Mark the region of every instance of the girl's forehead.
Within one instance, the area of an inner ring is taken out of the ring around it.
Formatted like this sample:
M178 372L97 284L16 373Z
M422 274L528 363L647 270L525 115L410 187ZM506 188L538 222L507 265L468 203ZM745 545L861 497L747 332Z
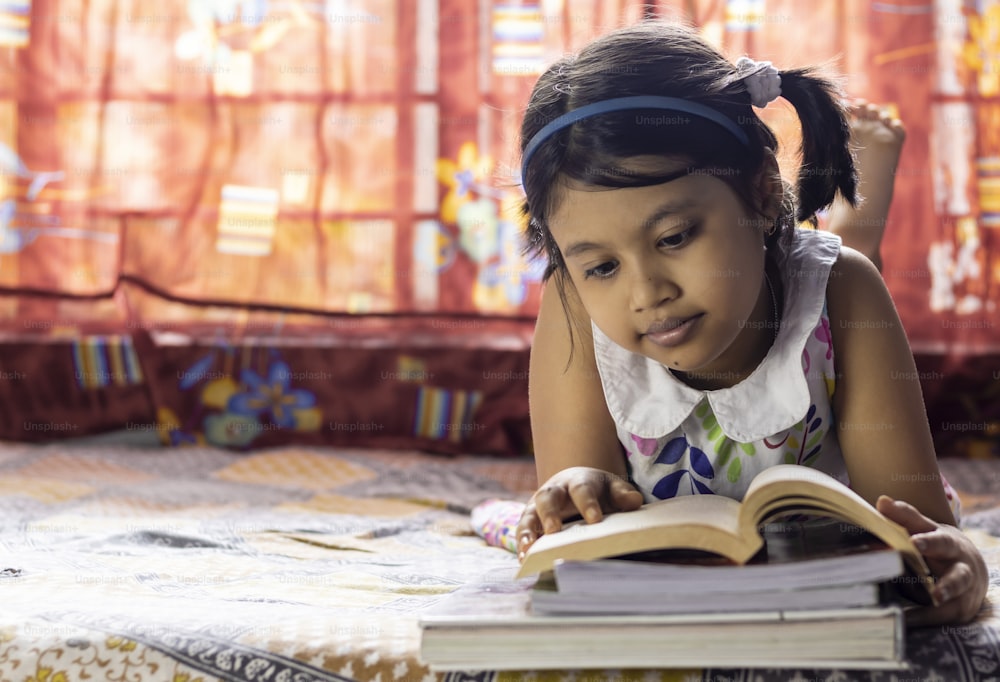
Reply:
M566 182L560 187L557 202L548 220L549 227L555 236L570 229L605 223L609 217L614 217L617 222L641 225L643 221L657 217L666 217L671 214L701 209L715 205L722 199L721 192L729 189L727 185L711 175L691 173L665 183L638 187L609 187L588 185L578 182Z

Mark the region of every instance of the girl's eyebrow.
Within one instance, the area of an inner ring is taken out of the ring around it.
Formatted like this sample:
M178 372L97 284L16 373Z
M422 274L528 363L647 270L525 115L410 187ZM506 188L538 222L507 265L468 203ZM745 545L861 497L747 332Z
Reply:
M668 201L656 209L640 223L639 229L644 232L650 230L663 219L677 213L681 213L697 206L697 202L687 196ZM563 253L563 258L570 258L584 252L603 248L602 244L588 241L579 241L571 243Z

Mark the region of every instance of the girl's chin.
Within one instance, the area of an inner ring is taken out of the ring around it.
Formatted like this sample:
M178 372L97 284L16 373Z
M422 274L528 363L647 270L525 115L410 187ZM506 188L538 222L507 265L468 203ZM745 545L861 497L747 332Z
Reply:
M646 352L645 356L657 362L674 373L689 374L697 373L702 363L693 363L687 358L678 358L676 354L672 355L667 353Z
M657 362L670 371L681 380L697 382L709 382L713 384L720 382L734 382L740 378L734 374L736 373L714 370L707 366L707 362L699 362L689 357L680 357L676 354L647 352L643 355Z

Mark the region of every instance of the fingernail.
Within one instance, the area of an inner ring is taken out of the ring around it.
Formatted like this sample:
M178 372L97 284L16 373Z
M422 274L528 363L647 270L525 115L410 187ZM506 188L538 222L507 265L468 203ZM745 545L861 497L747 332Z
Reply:
M898 500L894 500L893 503L894 504L896 508L903 509L907 506L906 505L903 501Z
M532 535L529 533L525 533L520 536L519 543L522 545L529 545L532 541Z
M525 551L524 550L520 550L518 553L518 560L521 561L523 560L525 555Z
M595 523L598 519L598 511L596 507L588 507L584 513L584 517L588 523Z
M949 601L950 597L950 591L946 588L940 588L938 592L938 600L941 602L945 602Z
M554 520L550 519L546 519L543 524L545 532L550 534L556 532L556 524Z
M921 538L913 540L914 544L918 550L922 552L926 550L927 546L927 541Z

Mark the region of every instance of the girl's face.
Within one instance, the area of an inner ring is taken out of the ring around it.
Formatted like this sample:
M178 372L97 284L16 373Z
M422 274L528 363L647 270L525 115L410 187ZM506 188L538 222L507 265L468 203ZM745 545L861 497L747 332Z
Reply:
M773 335L771 300L764 279L763 225L771 219L749 212L728 184L708 173L692 174L655 186L614 189L569 186L561 189L557 208L548 223L568 269L568 273L588 314L604 333L622 347L652 359L679 373L687 383L707 389L731 386L746 377L765 356Z

